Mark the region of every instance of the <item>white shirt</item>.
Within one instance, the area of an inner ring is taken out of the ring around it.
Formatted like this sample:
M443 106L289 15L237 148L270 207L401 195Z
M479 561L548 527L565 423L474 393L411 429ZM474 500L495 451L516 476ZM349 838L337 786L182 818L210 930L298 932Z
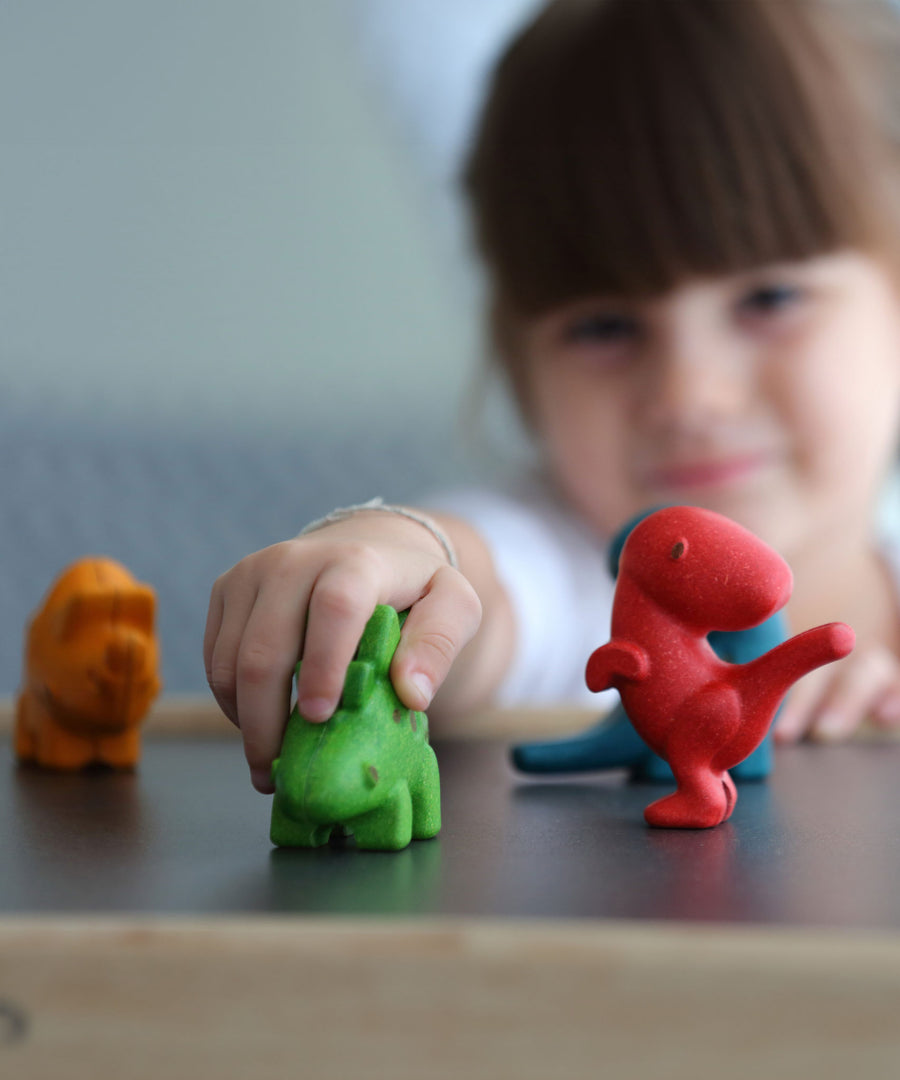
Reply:
M499 579L509 595L514 615L517 636L511 665L496 695L497 705L579 703L605 711L618 700L615 690L594 695L585 684L584 671L589 655L608 640L614 584L607 566L607 547L546 488L524 480L519 488L502 492L473 488L449 492L428 500L428 507L452 513L472 524L489 546Z
M504 491L471 488L448 492L428 500L429 507L451 513L471 523L489 546L499 578L507 592L514 612L517 636L512 662L495 698L498 705L581 704L604 712L618 700L614 689L595 695L586 686L584 676L587 659L596 648L608 641L614 585L607 563L608 545L591 532L548 487L524 478L519 484ZM896 486L881 523L880 550L900 593L900 517L895 512Z

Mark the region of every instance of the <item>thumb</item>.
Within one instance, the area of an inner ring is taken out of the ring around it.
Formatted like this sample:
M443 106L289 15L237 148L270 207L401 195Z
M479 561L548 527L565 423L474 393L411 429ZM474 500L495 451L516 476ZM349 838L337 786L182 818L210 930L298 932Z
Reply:
M403 627L401 638L391 665L391 678L398 696L406 707L422 711L426 709L460 652L476 633L481 621L481 603L473 587L458 570L443 566L432 578L424 595L412 606Z

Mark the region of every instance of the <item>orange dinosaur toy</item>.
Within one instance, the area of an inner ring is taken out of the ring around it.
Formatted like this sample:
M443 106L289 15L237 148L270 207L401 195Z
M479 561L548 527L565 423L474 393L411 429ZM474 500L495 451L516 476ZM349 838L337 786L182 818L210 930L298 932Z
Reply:
M22 685L17 702L15 748L18 759L54 769L75 770L96 762L122 768L136 765L140 755L139 724L160 689L158 647L154 631L155 594L152 588L137 581L125 567L107 558L84 558L67 567L55 582L28 626Z

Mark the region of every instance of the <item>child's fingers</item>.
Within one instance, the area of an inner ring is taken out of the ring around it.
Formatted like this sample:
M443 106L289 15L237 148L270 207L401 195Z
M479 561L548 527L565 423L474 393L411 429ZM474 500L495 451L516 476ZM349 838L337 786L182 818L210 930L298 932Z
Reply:
M459 653L475 634L480 624L482 611L480 600L468 580L457 570L444 566L434 575L425 594L412 607L403 628L402 637L391 666L391 677L398 696L409 709L426 710Z
M893 728L900 727L900 663L892 655L893 671L881 695L872 708L872 720L879 726L885 728Z
M379 599L378 570L370 565L368 556L361 552L357 558L343 560L325 569L318 577L309 599L309 613L297 690L298 710L305 719L315 722L324 722L335 712L342 692L348 665L352 660L367 623Z
M292 674L302 647L303 620L307 602L307 588L273 576L263 583L245 623L236 662L236 707L244 744L244 750L254 786L260 791L271 792L270 764L278 754L289 712Z
M211 593L204 632L203 645L203 653L206 676L211 689L216 693L213 683L213 655L224 612L224 602L222 580L221 578L214 583Z
M817 705L827 686L828 674L826 669L819 669L808 674L792 687L783 704L776 720L773 730L773 737L777 743L786 744L795 743L804 737L809 727Z
M851 735L872 712L877 702L882 698L896 674L896 662L890 652L880 646L864 650L836 666L834 673L819 703L810 728L811 737L820 741L838 741Z
M207 681L222 712L236 725L240 727L236 694L237 670L237 658L246 622L256 600L257 586L248 580L230 578L227 584L224 577L219 579L213 589L204 638L204 653Z
M873 711L872 719L879 726L885 728L900 728L900 685L886 695L877 705Z

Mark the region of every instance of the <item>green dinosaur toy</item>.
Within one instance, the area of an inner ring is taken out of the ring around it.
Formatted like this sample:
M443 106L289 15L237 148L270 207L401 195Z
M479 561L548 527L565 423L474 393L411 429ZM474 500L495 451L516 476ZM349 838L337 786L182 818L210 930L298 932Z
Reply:
M429 741L426 714L406 709L396 695L388 673L405 615L380 604L367 624L354 659L349 665L338 710L326 723L308 723L294 707L289 719L280 755L271 766L275 788L270 836L274 845L311 847L326 844L335 826L354 835L358 848L399 851L415 839L430 839L440 831L440 797L438 763Z

